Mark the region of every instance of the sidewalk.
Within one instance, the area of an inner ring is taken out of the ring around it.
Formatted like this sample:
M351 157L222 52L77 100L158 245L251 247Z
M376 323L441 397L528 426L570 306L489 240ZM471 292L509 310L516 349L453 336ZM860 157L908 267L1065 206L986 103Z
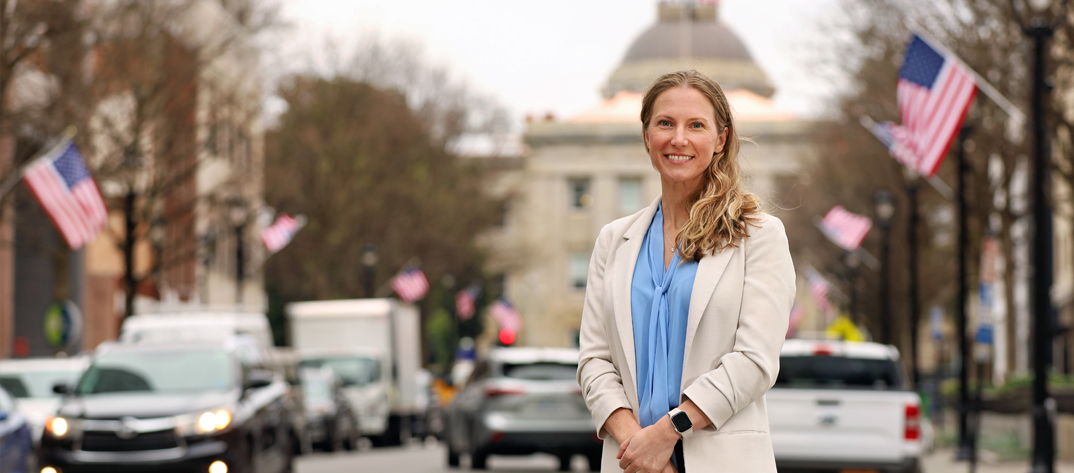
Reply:
M968 462L954 462L955 450L948 448L939 448L923 458L923 473L965 473L970 471ZM1030 473L1030 463L1028 458L1023 461L997 462L981 461L990 457L986 451L979 460L976 468L977 473ZM1074 463L1064 463L1056 462L1056 473L1074 473Z

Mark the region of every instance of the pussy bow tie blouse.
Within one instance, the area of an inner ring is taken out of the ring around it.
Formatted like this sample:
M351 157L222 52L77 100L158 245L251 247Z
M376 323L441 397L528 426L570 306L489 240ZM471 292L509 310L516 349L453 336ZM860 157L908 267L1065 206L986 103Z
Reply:
M634 270L631 288L631 311L637 370L637 387L640 405L640 422L642 427L653 425L671 409L679 405L685 343L691 294L698 264L693 261L683 262L676 252L668 266L664 268L664 248L663 215L661 206L657 210L645 237Z

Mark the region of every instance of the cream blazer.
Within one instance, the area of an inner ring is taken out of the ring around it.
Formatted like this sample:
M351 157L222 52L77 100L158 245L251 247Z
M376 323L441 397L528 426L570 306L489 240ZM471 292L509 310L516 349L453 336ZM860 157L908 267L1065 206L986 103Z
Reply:
M774 383L779 367L779 355L785 336L795 290L795 276L784 226L780 220L767 214L761 216L760 227L749 227L749 236L736 248L729 248L700 259L689 305L681 390L682 400L691 399L713 423L684 442L686 473L713 472L776 472L764 394ZM613 410L628 407L638 419L639 406L631 307L632 276L642 243L659 203L659 197L647 208L604 226L597 239L590 264L580 331L580 353L578 379L599 435L604 441L601 472L621 472L616 455L620 446L603 427Z

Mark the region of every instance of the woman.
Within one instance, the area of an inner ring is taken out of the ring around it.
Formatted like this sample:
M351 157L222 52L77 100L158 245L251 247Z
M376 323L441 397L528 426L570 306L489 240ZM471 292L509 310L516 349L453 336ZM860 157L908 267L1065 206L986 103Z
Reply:
M776 472L763 396L776 380L779 357L794 293L794 273L784 228L778 219L761 212L758 198L744 189L737 160L739 141L725 95L713 80L694 70L663 75L652 84L644 97L641 117L645 147L661 179L662 195L644 210L606 225L597 239L591 262L581 325L578 379L604 445L601 471L652 472Z

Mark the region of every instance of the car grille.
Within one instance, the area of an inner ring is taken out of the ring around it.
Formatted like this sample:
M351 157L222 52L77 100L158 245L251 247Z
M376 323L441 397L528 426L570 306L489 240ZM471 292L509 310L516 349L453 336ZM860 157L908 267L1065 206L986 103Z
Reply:
M160 450L176 448L178 444L173 430L142 433L128 439L119 438L114 432L100 432L88 431L83 433L82 444L82 451L117 452L144 451L149 450Z

